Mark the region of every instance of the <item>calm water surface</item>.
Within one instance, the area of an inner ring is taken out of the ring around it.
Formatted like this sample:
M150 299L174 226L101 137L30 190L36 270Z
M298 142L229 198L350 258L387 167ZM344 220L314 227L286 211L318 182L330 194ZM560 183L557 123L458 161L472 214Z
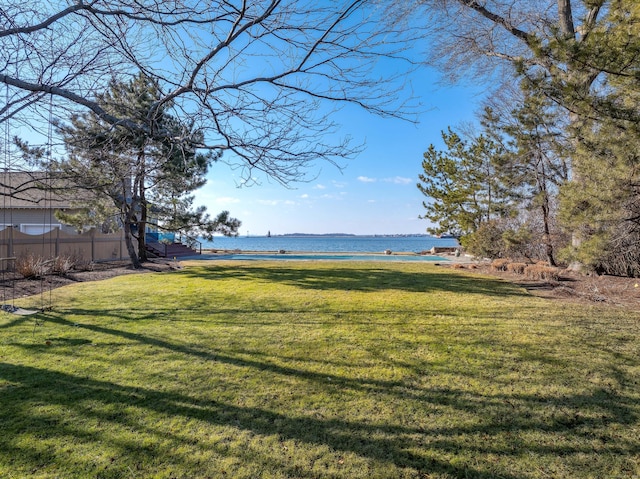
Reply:
M235 237L237 238L215 237L212 242L204 241L203 248L209 249L276 252L282 250L289 252L295 251L302 252L325 252L370 253L381 253L386 250L390 250L395 253L406 252L420 252L430 250L433 246L444 247L455 247L460 244L453 238L438 238L427 236L387 237L375 236L276 236L272 237L256 236Z

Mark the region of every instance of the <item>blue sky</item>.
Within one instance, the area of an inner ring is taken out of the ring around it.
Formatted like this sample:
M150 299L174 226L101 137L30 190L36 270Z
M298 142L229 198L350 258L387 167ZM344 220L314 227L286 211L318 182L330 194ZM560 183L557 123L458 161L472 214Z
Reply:
M240 235L254 235L303 233L318 234L330 233L371 234L408 234L425 233L429 223L418 218L423 212L422 202L426 199L416 188L418 175L421 171L422 156L431 143L442 149L441 131L448 127L473 122L484 90L481 86L437 84L440 79L437 73L426 68L422 71L414 72L410 81L415 95L424 108L416 124L396 119L384 119L352 106L339 111L332 119L341 126L340 137L351 136L355 145L364 144L364 149L358 156L344 164L342 171L329 163L319 163L309 170L310 181L291 184L285 187L273 180L261 177L260 184L248 187L237 187L241 180L228 166L221 162L211 166L207 184L195 193L195 206L205 205L212 216L227 209L232 216L242 221Z
M422 202L426 198L416 189L417 178L421 170L422 155L431 143L442 148L440 132L448 127L475 121L474 113L478 108L481 90L467 86L437 86L438 76L424 71L414 82L414 91L425 107L417 125L397 119L383 119L361 110L349 108L337 113L334 119L342 125L341 135L350 135L356 144L364 142L366 147L355 159L348 161L342 171L329 164L319 164L309 172L313 180L305 183L290 184L288 189L273 181L262 180L259 185L237 188L239 180L227 166L221 163L213 166L208 177L208 182L196 195L196 205L205 205L212 215L226 209L242 222L241 235L256 235L302 233L401 234L425 233L428 223L418 218L423 212Z

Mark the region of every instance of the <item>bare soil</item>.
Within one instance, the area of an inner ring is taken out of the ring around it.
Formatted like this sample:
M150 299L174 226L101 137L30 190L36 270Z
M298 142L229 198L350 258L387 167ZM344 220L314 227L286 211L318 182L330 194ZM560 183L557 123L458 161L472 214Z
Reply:
M448 267L470 270L479 274L494 276L525 288L533 295L560 301L590 304L604 304L640 312L640 278L631 278L601 275L584 275L564 270L559 281L539 281L529 280L515 273L492 270L488 264L480 263L468 263L466 264L454 264ZM143 269L133 269L127 261L96 263L84 271L73 271L63 275L53 275L38 279L25 279L13 273L0 273L0 298L5 305L13 299L40 294L65 285L82 282L97 281L125 274L155 272L166 272L182 268L179 262L161 259L154 259L144 264Z

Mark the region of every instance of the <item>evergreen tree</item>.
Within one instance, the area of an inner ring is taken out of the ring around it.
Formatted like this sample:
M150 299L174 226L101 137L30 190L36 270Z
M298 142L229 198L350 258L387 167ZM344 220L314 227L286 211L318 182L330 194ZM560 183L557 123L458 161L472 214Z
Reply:
M187 194L204 184L204 177L214 156L198 154L196 146L202 141L202 135L169 114L170 103L158 109L156 103L160 95L157 83L140 73L128 83L113 80L108 91L98 96L96 100L104 110L114 115L125 115L147 125L148 135L140 130L133 130L110 126L92 112L72 117L69 125L57 125L69 154L67 158L51 162L48 166L58 176L62 176L78 189L91 194L97 199L109 198L119 214L119 222L124 229L127 249L133 265L137 267L146 259L145 232L150 211L149 192L171 192L169 198L156 193L155 198L168 198L158 202L155 213L170 210L171 196L176 197ZM232 234L239 228L239 221L229 218L227 213L221 216L230 223L217 226ZM193 213L200 221L208 220L202 208ZM159 129L172 132L171 135L157 136L152 133ZM137 254L133 240L137 238L138 248Z
M534 217L528 216L529 220L538 218L526 227L530 232L526 241L540 243L544 246L543 255L550 265L556 266L556 255L555 246L560 235L556 216L558 189L568 180L569 172L568 160L563 153L563 134L554 110L547 99L542 96L525 91L524 97L518 106L506 115L498 115L490 108L485 109L481 121L487 134L496 141L505 143L508 154L502 156L503 160L498 167L505 183L514 197L518 198L522 210L534 213Z
M568 257L602 273L635 276L640 276L640 137L630 129L621 128L616 120L593 123L589 129L585 123L581 130L583 139L574 154L578 160L574 167L581 180L579 187L574 183L568 183L561 189L561 216L563 223L580 234L583 241L566 251Z
M579 184L567 184L561 191L561 214L564 224L576 231L580 240L567 251L568 257L599 271L614 274L640 276L640 154L640 30L640 4L633 0L617 0L607 12L607 22L593 32L593 37L585 41L585 50L580 52L580 61L606 72L599 85L600 95L596 98L576 99L576 109L582 120L573 125L571 132L577 140L573 152L573 176L580 179Z
M588 195L593 183L582 184L581 170L598 169L597 154L588 154L595 132L615 134L612 125L627 132L627 149L636 148L633 139L639 135L640 115L637 91L640 86L640 3L636 0L545 0L538 2L511 0L499 1L440 0L436 2L393 2L388 10L390 20L398 10L402 19L422 17L425 32L427 52L425 63L440 67L454 79L472 74L502 89L515 79L524 83L533 94L551 100L564 117L566 132L571 134L571 180L577 184L567 191ZM570 232L577 253L580 249L580 242L589 240L588 227L581 228L573 222L567 222L580 230ZM581 165L592 160L597 164ZM598 122L603 122L608 125L603 128Z
M446 151L439 151L432 144L424 155L422 166L423 171L419 176L418 188L429 200L422 202L426 212L421 218L429 220L435 224L427 230L433 234L450 233L457 237L464 237L476 232L482 224L510 214L513 204L508 192L504 188L500 173L497 169L498 159L503 153L502 147L484 135L480 135L467 142L449 128L447 132L442 132L442 137L446 146Z
M93 195L83 195L84 199L74 198L70 200L70 210L56 210L55 217L63 224L73 226L79 233L91 228L95 228L99 231L106 234L115 232L121 230L118 211L110 199L97 197ZM65 193L59 192L58 195L62 196Z

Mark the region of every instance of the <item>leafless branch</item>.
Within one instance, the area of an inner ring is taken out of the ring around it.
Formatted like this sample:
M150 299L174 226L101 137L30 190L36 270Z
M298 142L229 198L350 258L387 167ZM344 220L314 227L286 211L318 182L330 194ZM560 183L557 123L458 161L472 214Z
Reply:
M110 127L142 130L155 137L169 133L152 129L154 116L167 108L206 134L202 148L227 150L249 169L258 168L286 182L319 158L335 163L357 151L360 147L350 147L331 120L331 113L342 104L354 104L375 114L410 119L413 112L402 99L403 76L416 66L405 56L405 50L416 37L415 30L391 29L382 20L386 12L372 1L354 0L319 2L312 0L175 0L168 2L157 0L77 0L71 5L61 0L23 2L19 0L6 0L0 15L0 82L8 91L7 103L0 106L0 120L27 121L30 115L36 115L43 97L51 99L55 118L66 119L70 114L91 111ZM156 80L164 93L144 120L116 116L102 109L96 99L113 78L122 79L140 72ZM394 73L373 74L380 62L396 63L394 67L377 70Z

